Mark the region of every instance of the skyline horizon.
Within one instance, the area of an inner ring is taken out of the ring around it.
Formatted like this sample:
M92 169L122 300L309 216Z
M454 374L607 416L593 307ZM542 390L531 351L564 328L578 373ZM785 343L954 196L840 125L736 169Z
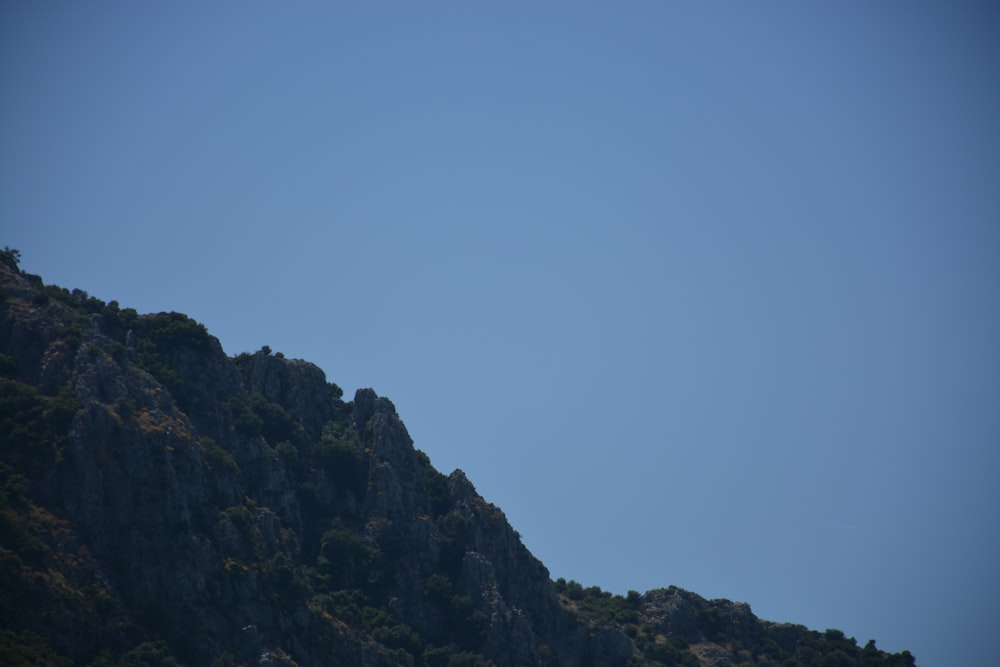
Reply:
M836 629L890 651L910 650L922 667L990 663L1000 584L1000 489L994 479L1000 462L1000 104L1000 10L982 0L805 6L784 0L745 4L555 2L296 5L224 2L140 6L119 1L33 3L14 0L0 10L0 242L21 250L25 271L143 312L180 311L205 325L230 356L264 347L313 363L347 392L368 386L395 402L413 440L442 472L461 467L485 498L499 507L551 574L620 594L674 584L705 597L747 601L762 619Z

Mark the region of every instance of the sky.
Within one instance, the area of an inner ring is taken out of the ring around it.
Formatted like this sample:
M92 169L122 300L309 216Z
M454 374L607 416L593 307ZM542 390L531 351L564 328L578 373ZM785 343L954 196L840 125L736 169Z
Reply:
M0 3L0 243L22 251L22 268L54 283L146 312L183 311L205 324L229 354L271 348L318 364L347 394L366 386L393 400L415 443L444 473L461 467L486 499L498 505L551 574L619 593L677 585L705 596L746 601L761 618L835 629L890 651L910 650L924 667L993 664L1000 592L1000 29L1000 9L991 2L643 2L165 2L6 2Z

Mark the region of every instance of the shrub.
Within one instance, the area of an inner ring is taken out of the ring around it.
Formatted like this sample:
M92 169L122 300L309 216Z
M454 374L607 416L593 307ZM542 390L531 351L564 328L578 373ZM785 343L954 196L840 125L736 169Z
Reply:
M495 663L482 657L481 655L465 652L451 655L446 667L495 667Z
M580 584L574 580L570 580L566 585L564 594L572 600L578 601L582 600L585 596L584 590Z
M141 336L155 345L158 352L165 352L177 347L188 347L196 350L207 351L211 349L211 337L206 328L201 324L181 313L173 312L164 312L159 314L146 315L140 318Z
M436 602L444 602L450 599L453 589L453 584L450 579L440 574L432 574L424 580L424 588L425 596L429 599Z
M378 583L381 555L379 551L366 543L362 537L342 524L338 525L324 533L321 539L320 555L317 561L317 569L328 578L331 586L335 589L364 588Z
M263 425L263 421L252 409L240 401L232 406L234 416L233 427L236 432L245 436L252 437L260 436Z
M21 254L19 250L4 246L3 250L0 253L0 263L6 264L16 272L20 272L19 265L21 261Z
M176 397L183 387L182 379L175 368L170 364L170 359L177 350L184 349L205 353L212 349L212 339L204 326L180 313L171 312L142 316L135 321L134 325L139 337L137 364L152 375ZM122 311L122 315L128 317L128 309Z
M59 655L52 649L44 639L30 632L24 632L17 634L8 630L0 630L0 664L10 667L69 667L73 664L71 659Z
M451 501L448 486L448 478L433 467L427 454L418 449L416 453L423 483L430 500L432 516L436 518L447 512L451 505Z
M313 448L313 454L317 462L327 473L332 481L340 487L360 494L365 489L367 482L367 465L356 430L335 422L330 422L324 427L321 439Z
M425 667L448 667L448 663L450 658L450 653L444 648L429 648L424 652L423 659Z
M440 563L447 573L456 574L460 568L466 545L470 539L474 527L472 521L455 509L440 517L435 523L436 529L436 536L440 549L439 553Z
M269 401L259 394L254 394L251 399L251 408L256 416L260 419L260 432L268 443L278 443L284 441L289 441L300 445L305 443L306 438L305 431L292 414L277 403Z
M35 465L50 465L58 460L61 447L68 435L70 425L78 407L68 386L52 397L42 396L32 387L21 383L0 379L0 441L7 443L4 451L0 452L5 458L11 457L13 461Z
M172 654L164 641L144 643L125 653L113 662L107 654L98 657L95 661L91 663L90 667L181 667Z
M241 472L240 468L231 454L220 446L212 439L208 437L203 437L198 441L204 453L208 464L212 470L233 476L238 476Z
M396 626L375 628L372 633L372 639L390 648L403 650L415 660L423 654L424 643L420 635L407 625L394 625Z
M297 447L293 445L288 441L281 441L275 447L275 451L287 470L295 474L301 473L300 464L299 451Z
M274 593L274 599L282 609L289 610L301 605L302 601L310 597L311 588L307 579L304 574L288 556L283 553L278 553L267 565L268 579Z
M449 630L453 636L459 639L468 648L478 647L484 639L489 626L489 617L481 610L477 609L471 597L467 595L457 595L452 597L448 617Z
M237 528L245 540L252 544L255 535L256 527L256 521L253 513L244 505L239 505L230 507L224 510L224 513Z

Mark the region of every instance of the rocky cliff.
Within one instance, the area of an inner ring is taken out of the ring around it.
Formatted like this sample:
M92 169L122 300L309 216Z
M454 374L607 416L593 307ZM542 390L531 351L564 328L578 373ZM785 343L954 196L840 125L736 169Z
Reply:
M58 288L20 270L16 252L0 254L0 615L0 663L14 665L416 665L439 666L480 665L913 665L910 654L890 655L842 635L761 621L746 606L670 588L622 597L557 579L526 549L500 509L483 499L460 470L443 476L413 444L393 404L370 389L359 390L349 402L315 365L263 350L230 358L202 326L179 313L140 314L77 291Z

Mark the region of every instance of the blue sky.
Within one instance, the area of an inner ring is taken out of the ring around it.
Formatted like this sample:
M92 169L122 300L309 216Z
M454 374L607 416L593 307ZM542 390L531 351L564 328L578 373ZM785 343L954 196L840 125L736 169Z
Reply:
M58 284L145 311L182 310L206 324L230 354L270 347L317 364L348 393L369 385L395 402L416 443L442 471L463 468L486 498L498 505L553 574L621 593L675 584L705 595L747 601L762 618L836 629L889 650L910 649L925 667L991 662L1000 589L1000 194L1000 12L990 2L577 2L171 3L7 1L0 8L0 243L21 249L24 268Z

